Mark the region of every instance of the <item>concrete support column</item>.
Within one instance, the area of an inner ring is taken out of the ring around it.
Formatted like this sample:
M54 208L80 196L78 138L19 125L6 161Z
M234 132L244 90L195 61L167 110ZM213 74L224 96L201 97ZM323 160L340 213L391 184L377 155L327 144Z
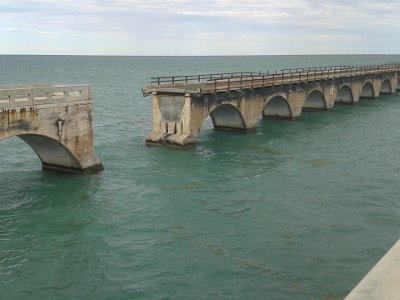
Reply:
M146 145L158 144L158 142L161 138L166 132L166 123L162 122L160 109L158 101L158 97L157 93L153 92L152 96L153 98L153 125L152 132L151 132L146 140Z
M153 129L146 140L146 145L162 145L162 144L179 147L188 147L194 145L204 118L204 113L200 112L201 117L196 116L197 111L190 94L180 95L158 95L157 93L153 93ZM202 120L199 125L197 119Z
M307 91L305 90L292 90L294 91L289 91L288 96L288 103L291 109L292 113L292 118L295 119L300 117L302 112L303 106L306 100L307 95Z
M395 94L397 89L398 85L399 78L398 78L397 74L393 74L395 75L390 78L391 93L394 94Z
M378 79L374 79L373 81L374 97L376 100L377 96L378 98L382 87L382 80Z
M323 93L325 98L326 104L326 109L328 110L333 108L338 92L338 91L336 87L332 85L324 88Z

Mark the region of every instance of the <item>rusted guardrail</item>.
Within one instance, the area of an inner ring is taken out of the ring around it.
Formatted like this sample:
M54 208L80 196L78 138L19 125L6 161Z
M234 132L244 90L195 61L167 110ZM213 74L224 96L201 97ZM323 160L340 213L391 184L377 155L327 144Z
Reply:
M178 76L156 77L151 77L151 83L159 85L164 84L192 83L197 82L201 82L210 81L218 79L239 78L244 78L258 75L259 76L266 74L259 71L257 72L242 72L220 73L205 74L197 75Z
M277 72L270 74L268 72L259 76L254 75L243 78L233 78L209 80L200 87L200 92L204 93L211 92L221 92L234 90L249 89L269 86L299 83L314 81L334 79L346 77L363 76L373 74L379 74L387 72L400 71L400 63L385 63L387 64L344 66L321 67L315 68L307 68L285 69L278 73Z

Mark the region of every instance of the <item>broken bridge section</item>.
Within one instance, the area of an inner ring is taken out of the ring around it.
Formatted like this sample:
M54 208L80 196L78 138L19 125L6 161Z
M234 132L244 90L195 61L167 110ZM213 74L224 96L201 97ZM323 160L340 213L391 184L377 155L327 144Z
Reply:
M17 136L27 143L36 153L42 162L43 168L71 172L93 172L102 170L103 166L94 153L94 144L91 89L89 85L72 85L36 84L34 85L20 85L0 86L0 141L11 137Z
M166 77L154 77L149 85L145 86L142 92L144 96L153 96L153 128L146 140L146 145L167 145L179 147L189 147L195 144L200 131L206 118L211 117L215 130L240 131L248 132L255 129L261 117L265 118L286 119L298 119L304 110L328 110L338 103L356 103L363 99L375 99L382 94L393 94L400 89L400 63L395 62L382 64L347 66L334 66L285 69L279 73L245 72Z

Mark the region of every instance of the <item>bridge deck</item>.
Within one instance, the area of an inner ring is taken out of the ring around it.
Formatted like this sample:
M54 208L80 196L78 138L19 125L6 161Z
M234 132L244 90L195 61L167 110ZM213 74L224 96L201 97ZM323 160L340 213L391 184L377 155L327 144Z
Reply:
M151 84L145 86L142 92L144 96L148 96L154 92L170 94L183 94L187 93L196 94L202 94L226 92L238 90L258 88L283 85L288 84L297 84L307 82L362 76L375 75L391 72L395 72L400 70L400 63L388 63L379 65L347 66L322 67L318 68L305 68L287 69L281 70L281 73L273 73L273 74L257 72L257 73L244 72L240 73L227 73L203 75L180 76L164 77L154 77Z

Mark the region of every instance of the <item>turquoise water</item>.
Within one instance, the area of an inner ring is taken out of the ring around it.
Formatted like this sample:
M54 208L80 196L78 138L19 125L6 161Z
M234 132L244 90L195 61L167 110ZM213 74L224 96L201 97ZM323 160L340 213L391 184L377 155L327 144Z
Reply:
M0 56L0 84L60 82L65 83L90 83L93 88L95 140L96 151L106 169L97 175L68 175L42 170L40 161L29 147L16 137L0 142L0 299L342 299L399 237L400 219L400 163L399 156L400 134L400 95L382 96L376 100L364 100L356 105L341 105L328 112L306 112L297 122L260 120L256 133L244 134L215 132L209 120L202 130L196 148L182 151L165 148L147 148L143 143L152 126L152 99L142 97L141 88L154 76L240 71L264 71L292 67L400 61L400 56L347 56L164 57Z

